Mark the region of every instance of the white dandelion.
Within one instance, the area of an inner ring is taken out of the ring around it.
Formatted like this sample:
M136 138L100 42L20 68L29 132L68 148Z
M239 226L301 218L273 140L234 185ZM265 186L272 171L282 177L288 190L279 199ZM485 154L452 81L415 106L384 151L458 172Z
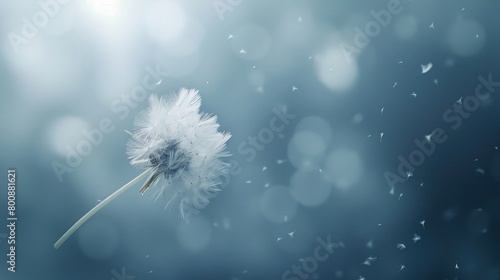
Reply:
M181 89L179 93L166 98L150 96L150 107L139 114L135 121L136 130L130 133L132 137L128 144L127 151L131 165L146 170L141 174L106 198L86 214L71 227L54 245L57 250L78 228L111 201L149 175L146 181L140 190L141 194L151 188L156 199L163 197L166 201L166 207L173 206L178 209L182 218L187 219L191 213L195 213L206 206L211 198L220 190L222 176L227 174L230 165L221 159L230 155L225 149L231 134L227 132L218 132L217 116L199 112L201 100L197 90Z

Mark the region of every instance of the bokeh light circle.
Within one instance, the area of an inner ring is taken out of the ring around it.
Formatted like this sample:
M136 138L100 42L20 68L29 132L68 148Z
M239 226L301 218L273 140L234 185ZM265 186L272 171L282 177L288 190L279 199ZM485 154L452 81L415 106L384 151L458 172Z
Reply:
M329 196L331 191L331 183L327 182L321 172L317 170L313 170L307 171L297 170L291 179L290 186L292 195L297 202L305 206L316 206L321 204L325 202Z
M452 26L449 32L448 37L448 42L453 53L460 56L470 56L478 53L483 47L485 43L486 39L485 37L486 33L483 27L478 23L474 21L468 20L459 20Z
M326 143L320 135L314 132L308 131L301 131L296 133L292 139L293 143L300 153L306 155L313 155L311 156L322 154L326 149Z
M356 183L360 179L363 172L363 167L362 162L360 158L356 152L346 149L336 149L329 153L326 160L324 171L329 181L333 183L339 188L344 189L349 187Z
M332 139L332 132L328 123L320 117L316 116L309 116L302 119L297 125L295 129L295 133L292 137L288 144L288 157L291 163L298 169L311 170L319 170L319 167L324 157L324 155Z
M295 132L306 131L310 131L316 133L321 137L324 142L328 144L332 139L332 131L327 121L322 118L318 116L309 116L304 118L299 122L295 128Z
M357 79L358 73L358 68L356 60L353 56L344 51L338 47L330 48L315 57L314 61L317 77L328 89L337 93L343 93L353 85Z
M80 141L87 140L82 133L82 131L89 129L89 124L83 120L79 118L71 116L65 116L57 119L50 124L46 130L46 139L48 140L48 144L56 154L62 156L66 155L67 151L67 147L75 147Z

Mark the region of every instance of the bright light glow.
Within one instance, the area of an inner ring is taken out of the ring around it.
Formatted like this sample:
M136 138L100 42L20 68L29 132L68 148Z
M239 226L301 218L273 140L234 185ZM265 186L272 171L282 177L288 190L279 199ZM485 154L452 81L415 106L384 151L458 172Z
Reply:
M75 147L78 142L83 138L82 131L88 129L89 127L88 123L81 119L76 117L70 116L64 116L54 121L49 127L46 132L46 136L48 141L48 145L51 147L53 151L59 155L64 156L68 153L67 147Z
M321 82L329 89L338 93L348 89L349 87L353 85L357 78L358 74L358 69L356 61L352 58L348 60L341 48L332 48L327 50L315 57L316 74Z
M81 57L75 55L71 49L64 45L59 45L43 39L43 36L39 36L26 45L19 54L15 55L12 53L10 48L5 48L5 57L16 77L16 81L22 89L22 94L31 101L35 100L45 102L50 102L58 97L70 94L73 91L69 89L78 82L81 77L80 72L82 65Z
M153 3L147 8L144 16L146 29L150 37L162 44L167 44L176 40L182 33L185 29L187 22L187 17L182 6L175 2L169 1L166 2L162 1L160 1Z
M91 4L92 4L97 12L106 16L111 16L115 15L118 11L120 7L120 3L121 4L119 0L86 0Z

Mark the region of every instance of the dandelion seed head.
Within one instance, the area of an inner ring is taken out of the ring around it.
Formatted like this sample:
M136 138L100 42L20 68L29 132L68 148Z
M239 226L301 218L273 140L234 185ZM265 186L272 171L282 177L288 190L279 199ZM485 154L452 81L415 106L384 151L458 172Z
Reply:
M216 192L220 190L221 178L228 172L229 164L221 160L230 155L225 149L227 140L231 137L230 133L218 131L219 126L216 116L200 112L201 99L197 90L181 89L178 94L172 95L168 98L153 96L149 99L150 107L139 114L135 121L136 130L132 133L132 137L128 144L127 151L131 164L135 167L153 170L148 181L153 189L155 199L162 197L167 201L167 206L176 205L180 211L180 215L185 219L191 214L205 207Z

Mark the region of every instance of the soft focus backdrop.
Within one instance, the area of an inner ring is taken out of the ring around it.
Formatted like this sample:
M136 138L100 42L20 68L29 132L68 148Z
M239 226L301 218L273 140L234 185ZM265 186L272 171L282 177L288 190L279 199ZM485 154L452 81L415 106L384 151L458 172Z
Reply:
M500 279L500 135L499 84L500 78L499 1L364 0L350 1L289 0L269 1L244 0L192 1L72 0L0 1L0 13L0 279L32 280L265 279ZM167 95L183 87L200 89L203 111L217 114L222 129L233 133L228 147L234 168L218 196L187 224L176 213L164 211L164 203L139 194L137 186L107 206L56 251L52 244L80 217L109 194L142 172L131 167L124 151L135 115L146 106L149 94ZM7 272L7 168L17 168L17 273ZM475 96L477 85L485 95ZM416 142L428 148L426 155Z

